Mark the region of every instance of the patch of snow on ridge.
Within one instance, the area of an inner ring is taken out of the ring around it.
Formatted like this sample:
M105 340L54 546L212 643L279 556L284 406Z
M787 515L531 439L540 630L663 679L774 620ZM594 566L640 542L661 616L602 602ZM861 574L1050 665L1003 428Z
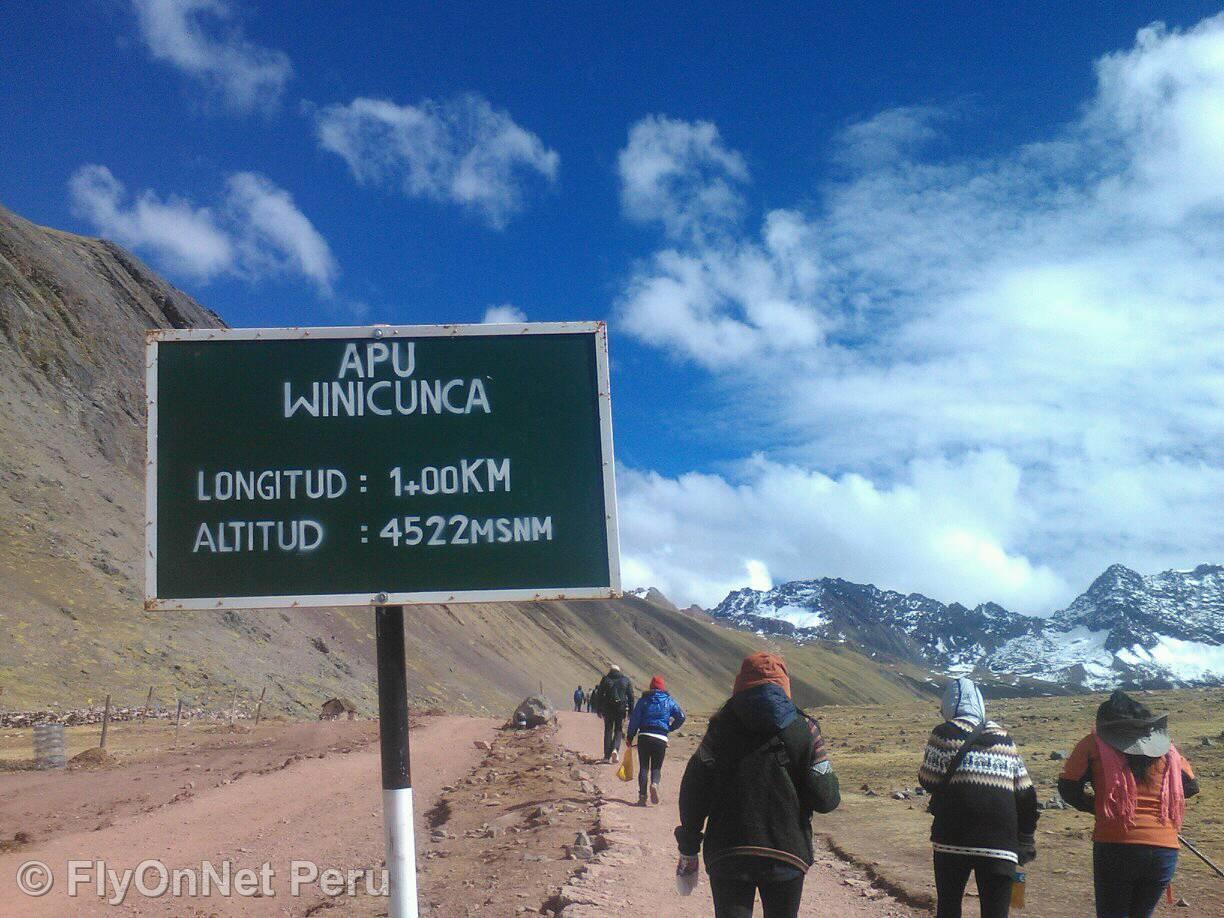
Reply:
M799 628L814 628L826 624L827 618L820 609L814 609L796 605L789 604L769 609L768 616L791 624Z
M1224 646L1181 640L1163 635L1154 647L1142 650L1153 663L1170 672L1179 680L1198 682L1212 680L1224 680ZM1119 652L1120 657L1128 651Z
M1082 684L1089 687L1105 687L1113 678L1113 655L1105 646L1110 634L1109 630L1093 630L1081 625L1062 632L1049 632L1019 637L1007 642L990 659L990 669L998 673L1016 673L1054 682L1062 682L1068 680L1068 671L1080 664L1086 674Z

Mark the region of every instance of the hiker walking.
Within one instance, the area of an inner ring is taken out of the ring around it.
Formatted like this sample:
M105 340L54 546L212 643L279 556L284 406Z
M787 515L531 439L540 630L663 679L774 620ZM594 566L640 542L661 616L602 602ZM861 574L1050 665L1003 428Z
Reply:
M619 665L613 664L596 689L596 711L604 720L604 763L614 763L618 760L620 748L624 737L625 722L634 702L634 693L632 682L623 673Z
M1198 793L1199 786L1189 763L1170 740L1167 715L1157 715L1119 690L1097 709L1095 729L1081 740L1066 761L1057 785L1061 797L1076 809L1094 813L1093 860L1096 912L1098 918L1147 918L1153 914L1160 897L1173 878L1178 860L1179 834L1185 811L1185 799ZM1093 786L1094 795L1086 794L1087 785Z
M934 816L931 832L937 896L937 918L961 918L962 901L970 873L975 874L982 918L1007 918L1017 865L1024 865L1036 858L1034 835L1038 816L1036 791L1013 739L1000 725L986 719L984 698L971 679L959 678L947 685L940 711L945 720L931 732L918 776L921 785L932 796L928 809Z
M587 713L591 713L593 709L593 699L594 701L595 688L591 688L586 694L585 708Z
M744 659L730 698L711 719L705 736L686 768L679 793L680 825L674 830L680 853L677 869L677 885L690 890L697 880L699 850L703 852L717 918L751 918L758 891L766 918L795 918L798 914L805 875L813 861L811 813L830 813L840 802L838 781L826 754L818 723L801 712L791 700L791 685L783 659L761 651Z
M626 742L632 746L636 737L639 762L639 806L646 806L648 790L650 803L657 805L659 801L659 787L663 764L668 746L668 735L681 727L685 720L685 715L680 706L666 690L663 676L655 675L651 680L649 688L636 703L630 717Z
M576 689L573 695L574 712L581 712L583 708L584 698L584 693L583 689L580 685Z

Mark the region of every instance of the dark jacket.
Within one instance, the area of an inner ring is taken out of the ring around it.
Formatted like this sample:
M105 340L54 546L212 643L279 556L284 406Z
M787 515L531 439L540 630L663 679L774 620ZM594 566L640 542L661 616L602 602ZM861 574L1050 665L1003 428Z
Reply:
M805 873L813 861L811 815L833 811L840 802L838 782L826 755L818 723L800 712L780 687L768 683L736 694L713 718L698 750L689 761L681 785L679 801L681 824L674 832L682 855L695 855L703 849L707 870L717 872L720 865L741 861L745 857L780 862Z
M631 680L621 672L610 671L601 680L595 691L595 703L594 710L603 717L608 718L626 717L634 705L634 691Z
M1016 862L1020 846L1019 835L1033 836L1038 818L1036 791L1013 739L1001 726L989 721L942 792L939 785L952 759L974 730L975 720L958 717L937 726L930 735L918 777L922 786L939 799L934 800L931 839L936 851L969 854Z
M634 707L628 726L627 733L628 739L631 743L639 732L658 736L666 740L669 733L680 728L686 719L684 713L676 701L665 690L649 690L643 694Z

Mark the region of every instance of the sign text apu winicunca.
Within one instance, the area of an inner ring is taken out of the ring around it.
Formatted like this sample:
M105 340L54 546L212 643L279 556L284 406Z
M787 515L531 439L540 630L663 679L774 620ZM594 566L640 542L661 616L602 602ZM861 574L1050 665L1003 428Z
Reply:
M346 344L336 379L311 382L303 391L295 394L293 382L283 382L285 419L300 415L318 418L408 415L493 413L482 378L416 379L416 342L394 342L373 341L362 344L354 342Z

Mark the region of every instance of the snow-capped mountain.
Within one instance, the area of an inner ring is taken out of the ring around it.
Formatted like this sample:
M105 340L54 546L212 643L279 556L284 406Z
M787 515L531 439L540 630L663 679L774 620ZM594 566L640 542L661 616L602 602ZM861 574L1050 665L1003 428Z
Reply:
M1095 689L1118 685L1147 687L1224 683L1224 566L1202 565L1192 571L1168 571L1145 577L1121 565L1113 565L1070 605L1047 618L1018 615L990 602L971 609L957 603L945 604L919 594L903 594L833 578L788 583L767 591L744 589L732 593L709 614L745 629L788 636L800 641L816 639L851 643L870 653L884 654L959 674L975 672L1021 676L1064 685Z

